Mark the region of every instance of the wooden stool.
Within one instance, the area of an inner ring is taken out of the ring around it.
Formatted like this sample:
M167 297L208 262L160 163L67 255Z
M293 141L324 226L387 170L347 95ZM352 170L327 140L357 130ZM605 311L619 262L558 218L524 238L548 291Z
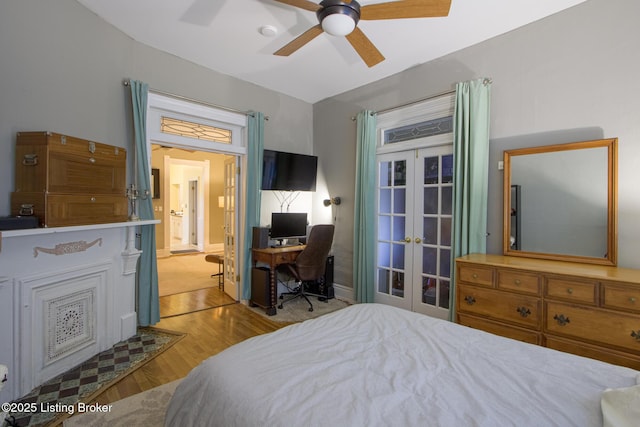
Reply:
M222 255L211 254L205 255L205 261L212 263L218 263L218 273L211 274L211 278L212 277L218 276L219 288L220 289L224 290L224 261Z

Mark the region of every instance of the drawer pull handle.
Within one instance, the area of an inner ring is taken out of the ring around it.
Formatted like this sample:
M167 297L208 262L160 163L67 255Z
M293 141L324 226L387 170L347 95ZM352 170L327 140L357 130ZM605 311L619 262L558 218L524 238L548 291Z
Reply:
M90 157L89 160L90 163L94 164L96 163L96 159L92 157Z
M634 297L630 297L629 300L631 303L635 303L636 302L636 298Z
M515 279L514 281L515 285L518 285L518 287L521 283L520 279Z
M92 202L96 202L96 198L95 197L91 197L90 200Z
M477 279L478 278L478 274L477 273L473 273L472 276L473 279Z
M638 331L632 331L631 334L631 338L632 336L635 340L640 342L640 330Z
M567 288L567 292L568 294L572 294L573 293L573 289L571 288Z
M474 297L472 296L466 296L464 299L468 305L473 305L476 301Z
M25 154L23 157L22 164L26 166L34 166L38 164L38 155L36 154Z
M554 315L553 319L557 321L557 322L560 326L564 326L569 323L570 323L570 319L562 314L558 315Z
M531 313L531 311L527 308L523 306L522 307L518 307L516 310L521 316L521 317L525 318L529 316Z

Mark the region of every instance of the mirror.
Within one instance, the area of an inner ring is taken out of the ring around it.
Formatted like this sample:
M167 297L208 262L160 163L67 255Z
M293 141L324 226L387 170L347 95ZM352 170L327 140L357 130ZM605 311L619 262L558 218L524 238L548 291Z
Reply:
M504 222L503 251L505 255L582 262L615 266L617 262L617 138L607 139L504 151Z

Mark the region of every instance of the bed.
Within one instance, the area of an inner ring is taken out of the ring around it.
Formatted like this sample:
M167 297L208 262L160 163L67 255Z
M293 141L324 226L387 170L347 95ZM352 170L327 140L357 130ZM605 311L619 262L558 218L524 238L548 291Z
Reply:
M431 426L603 426L601 400L605 389L633 390L640 380L639 371L504 338L431 317L379 304L357 304L327 315L246 340L204 361L181 382L169 404L165 420L167 426Z

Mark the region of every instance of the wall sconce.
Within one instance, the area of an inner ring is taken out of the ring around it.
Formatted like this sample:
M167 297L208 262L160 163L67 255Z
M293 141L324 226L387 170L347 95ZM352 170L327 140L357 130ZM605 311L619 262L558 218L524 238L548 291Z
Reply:
M333 204L334 205L340 205L341 201L341 198L339 197L335 197L330 199L325 199L323 202L324 206L327 207Z

